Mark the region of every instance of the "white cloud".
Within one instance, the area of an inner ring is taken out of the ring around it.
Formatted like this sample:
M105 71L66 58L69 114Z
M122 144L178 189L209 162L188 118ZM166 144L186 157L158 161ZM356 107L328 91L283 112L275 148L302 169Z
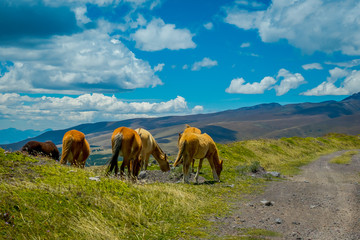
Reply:
M269 90L276 82L275 78L269 77L264 77L260 82L256 82L252 83L253 84L247 83L245 85L245 80L242 78L233 79L230 84L230 86L225 90L227 93L231 93L252 94L260 94L264 93L265 90Z
M360 64L360 59L352 59L354 60L343 62L326 62L326 64L331 65L335 65L340 67L353 68L351 67L359 66Z
M49 97L45 96L41 97L22 96L15 93L0 94L0 114L3 118L12 119L15 121L21 121L26 120L28 125L40 123L47 127L52 127L59 128L72 126L86 122L110 121L114 121L138 117L154 117L172 114L186 114L193 113L193 110L189 110L186 101L183 97L179 96L168 101L160 102L150 102L144 101L132 102L127 102L119 99L114 96L106 96L102 94L85 94L74 98L66 96L62 97ZM200 107L196 106L194 109L200 111Z
M301 95L312 96L336 95L348 95L360 92L360 71L355 70L351 71L345 69L335 68L329 71L331 77L327 77L327 80L323 82L318 86L303 93ZM343 79L345 79L339 84L339 87L336 86L335 83Z
M227 15L225 18L225 22L236 25L238 27L246 30L253 29L257 29L261 38L265 42L275 42L281 39L285 39L292 45L299 48L308 53L316 51L321 51L330 53L338 51L348 55L360 55L360 19L359 15L360 9L360 2L356 0L337 1L335 0L307 0L295 1L273 0L271 5L265 10L259 11L250 11L244 10L242 5L236 5L230 8L226 8Z
M314 69L318 70L322 70L324 68L320 65L322 64L316 63L310 63L312 64L308 64L302 65L302 68L305 70L310 70Z
M70 36L55 36L47 42L35 48L28 49L23 47L0 47L0 61L12 61L15 65L6 67L8 71L0 77L0 92L46 93L60 93L77 94L87 92L89 88L93 92L117 92L126 89L131 89L147 87L162 84L161 80L156 76L148 63L142 60L136 58L134 54L118 40L111 39L108 34L97 30L88 30L81 33Z
M187 29L176 29L175 24L165 24L162 19L153 19L146 27L138 30L133 34L131 35L132 39L136 41L136 47L144 51L157 51L165 49L176 50L182 49L195 48L196 44L192 40L193 34Z
M200 113L204 111L204 107L200 105L196 105L192 110L192 113Z
M204 24L204 27L208 30L212 30L213 28L213 23L211 22L207 22L209 23Z
M210 68L218 65L218 62L215 60L211 60L210 58L204 57L206 58L202 58L204 59L198 62L195 62L192 66L191 70L193 71L197 71L201 69L202 68L207 67L205 68Z
M86 7L77 7L73 9L73 11L75 14L78 24L79 25L81 25L91 22L91 21L86 15L87 10Z
M279 80L281 80L280 85L278 85L274 87L276 91L276 95L279 96L286 94L289 90L298 88L300 85L306 83L306 82L301 74L299 73L292 74L292 73L285 69L280 69L278 73L277 78Z
M283 95L292 89L295 89L302 84L306 83L302 75L298 73L293 74L285 69L280 69L276 79L272 77L267 77L263 78L260 82L246 83L245 85L245 80L242 78L233 79L230 84L230 85L225 91L229 93L253 94L263 94L265 90L269 90L273 88L276 90L276 95L279 96ZM281 82L278 86L274 84L279 81Z
M243 48L251 47L249 46L252 45L248 42L243 42L245 43L242 43L240 47Z
M156 72L160 72L164 69L162 68L166 65L163 63L159 63L158 65L154 67L154 71Z

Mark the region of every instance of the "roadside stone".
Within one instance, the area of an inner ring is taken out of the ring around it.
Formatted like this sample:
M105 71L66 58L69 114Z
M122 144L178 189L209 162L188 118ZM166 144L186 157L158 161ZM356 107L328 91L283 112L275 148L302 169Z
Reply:
M274 204L274 202L266 200L261 200L263 201L259 201L265 206L273 206Z
M146 171L141 171L138 176L139 179L142 179L146 178L147 174Z
M272 172L266 172L266 174L269 174L273 176L274 177L279 177L282 175L280 173L275 171L270 171Z
M275 222L278 224L282 224L283 222L283 220L279 218L275 219Z
M89 177L89 180L96 181L100 181L100 177L96 176L97 177Z

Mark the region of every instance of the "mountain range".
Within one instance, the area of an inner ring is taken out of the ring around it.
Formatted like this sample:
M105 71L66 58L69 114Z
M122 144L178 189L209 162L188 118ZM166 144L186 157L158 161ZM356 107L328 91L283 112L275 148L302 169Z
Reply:
M111 144L110 139L113 131L120 126L126 126L134 129L139 127L144 128L150 131L164 151L174 155L177 151L176 143L178 138L178 133L182 132L186 124L199 128L204 132L208 133L216 142L223 143L249 139L290 137L295 136L303 137L312 136L310 137L322 136L330 132L344 133L349 134L360 134L360 93L357 93L340 101L328 101L317 103L304 103L281 105L277 103L262 104L250 107L246 107L213 113L182 116L171 116L155 118L139 118L113 122L103 122L83 124L68 129L49 131L43 133L38 136L11 144L6 144L0 145L0 147L10 150L18 150L29 140L45 141L51 140L61 148L62 138L65 133L71 129L76 129L86 134L86 136L92 148L92 155L107 155L111 154Z
M4 129L0 130L0 144L7 144L17 142L26 139L30 138L35 137L47 131L52 131L52 129L47 129L43 131L38 131L30 129L28 130L20 130L13 128L7 128L9 129Z

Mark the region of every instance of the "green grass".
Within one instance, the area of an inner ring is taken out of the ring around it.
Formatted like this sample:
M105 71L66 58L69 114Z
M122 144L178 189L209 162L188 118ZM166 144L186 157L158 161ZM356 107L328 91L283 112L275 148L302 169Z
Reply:
M280 171L284 176L299 173L299 167L310 162L320 155L343 149L360 149L360 137L337 134L332 134L322 138L285 138L277 140L265 139L245 141L225 145L217 144L221 156L224 161L221 183L200 185L168 184L157 183L142 185L103 176L106 168L97 166L80 169L60 165L53 160L28 157L18 153L7 153L0 148L0 239L172 239L215 238L217 225L207 220L211 216L226 216L231 208L231 202L238 201L244 194L262 190L269 178L254 178L247 174L262 165L266 170ZM233 239L258 239L273 234L260 229L246 229L239 232L239 236ZM205 160L201 175L212 181L211 169ZM88 178L100 175L100 181L93 181ZM155 165L150 169L158 169Z
M356 151L349 151L347 152L346 152L340 156L333 158L330 162L330 163L339 164L350 164L351 160L353 156L358 154L360 152Z

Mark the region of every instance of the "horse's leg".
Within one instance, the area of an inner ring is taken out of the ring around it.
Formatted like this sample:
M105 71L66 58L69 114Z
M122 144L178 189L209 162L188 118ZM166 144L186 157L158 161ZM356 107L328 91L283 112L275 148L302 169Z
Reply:
M81 150L78 157L76 164L77 167L81 168L85 167L83 165L83 151Z
M124 176L125 166L126 165L127 165L126 161L128 160L124 157L123 156L123 160L120 168L120 176L122 180ZM118 168L117 164L115 167L115 174L117 174Z
M198 181L199 173L202 167L202 165L204 158L203 158L199 160L199 164L197 170L197 174L196 172L195 179L196 183L198 183Z
M190 156L183 156L183 183L189 183L190 172L189 169L191 163L191 159L193 159L188 157Z
M192 159L192 172L196 171L195 170L194 163L195 163L195 159Z
M219 179L219 178L216 172L216 169L214 163L214 155L210 155L212 156L208 156L207 158L211 167L213 174L214 181L217 181L218 183Z
M150 153L148 153L145 155L145 159L142 160L143 163L144 161L145 166L145 170L147 170L149 160L150 156Z

